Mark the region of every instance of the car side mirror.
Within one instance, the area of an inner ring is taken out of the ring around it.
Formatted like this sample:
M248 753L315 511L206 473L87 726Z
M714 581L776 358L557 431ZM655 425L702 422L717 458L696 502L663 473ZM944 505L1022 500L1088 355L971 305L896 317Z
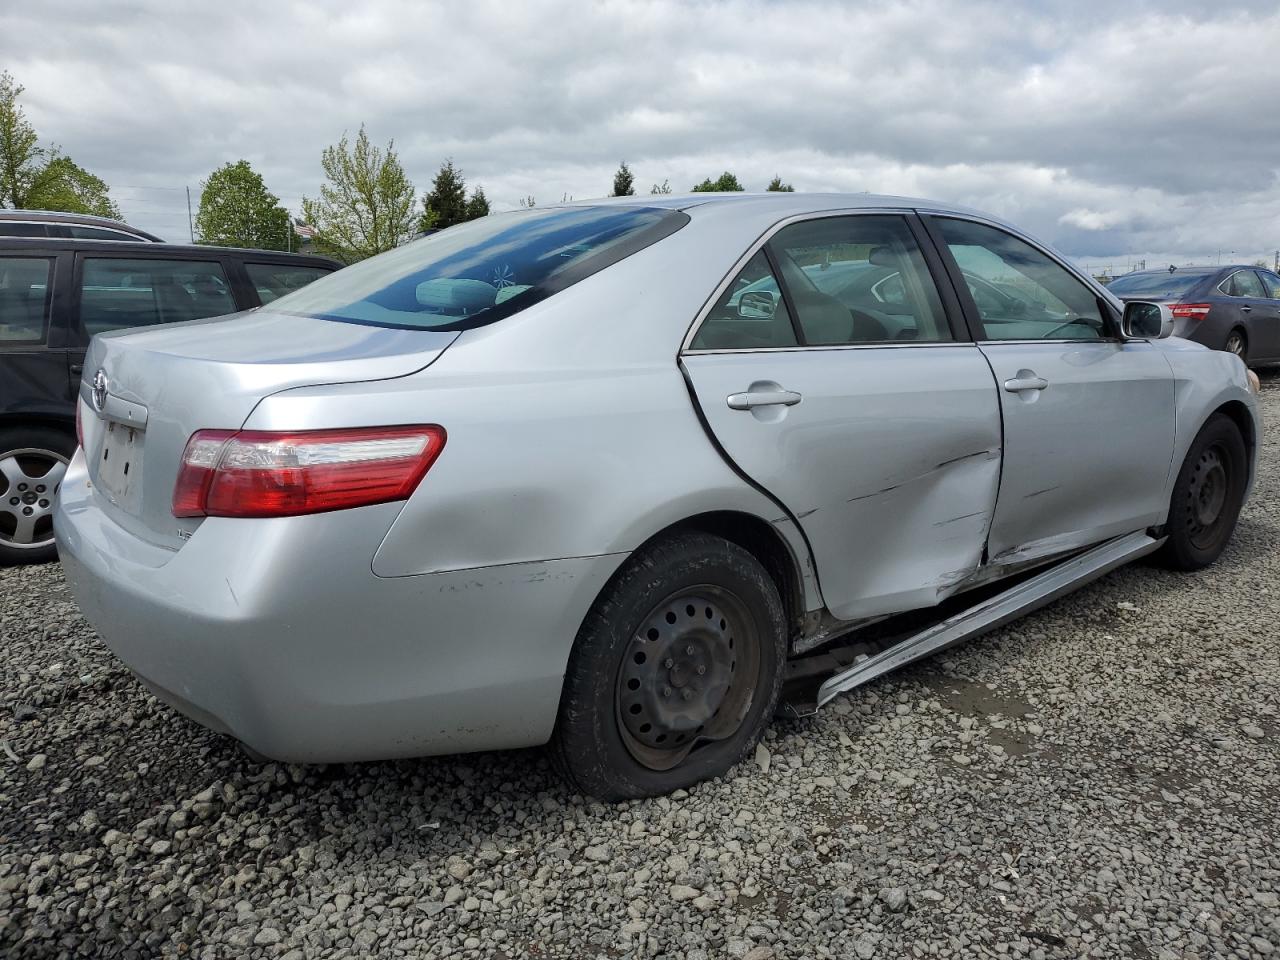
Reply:
M1126 338L1141 339L1162 339L1172 335L1174 324L1170 308L1164 304L1140 301L1132 301L1125 304L1122 322L1122 332Z
M765 320L774 318L776 310L776 303L774 295L770 292L754 291L748 291L741 294L738 303L738 317L745 319L752 319Z

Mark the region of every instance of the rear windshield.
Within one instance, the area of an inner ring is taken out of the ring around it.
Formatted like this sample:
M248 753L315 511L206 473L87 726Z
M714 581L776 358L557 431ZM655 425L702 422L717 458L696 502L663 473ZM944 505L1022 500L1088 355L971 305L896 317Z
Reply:
M1108 285L1108 289L1115 294L1128 297L1143 296L1170 298L1183 295L1206 277L1206 273L1138 273L1126 275L1116 278Z
M333 273L273 302L272 310L347 322L415 329L459 330L485 324L522 310L674 232L689 220L679 211L631 206L596 206L537 209L492 215L452 227Z

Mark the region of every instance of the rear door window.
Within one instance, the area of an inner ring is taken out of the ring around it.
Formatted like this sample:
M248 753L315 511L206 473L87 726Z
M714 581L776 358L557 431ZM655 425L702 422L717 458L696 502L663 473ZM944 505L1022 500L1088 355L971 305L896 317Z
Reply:
M1229 277L1220 287L1223 292L1232 297L1255 298L1265 298L1267 295L1256 273L1251 270L1238 270Z
M257 291L261 304L268 304L287 294L300 289L315 280L333 271L319 266L307 266L290 264L246 263L244 265L251 283Z
M1272 273L1259 271L1259 274L1267 291L1266 296L1271 299L1280 299L1280 277Z
M85 257L83 263L80 297L80 321L87 336L114 330L211 317L233 312L236 308L223 267L218 262L94 257Z
M47 258L30 258L0 257L0 345L33 344L43 342L48 321L52 261Z

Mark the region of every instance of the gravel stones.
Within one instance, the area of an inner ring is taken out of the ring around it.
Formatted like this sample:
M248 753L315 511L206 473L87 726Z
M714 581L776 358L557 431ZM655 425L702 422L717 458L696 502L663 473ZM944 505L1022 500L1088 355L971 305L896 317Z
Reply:
M161 706L106 650L76 611L57 566L0 569L0 738L16 760L0 749L0 955L9 958L442 958L446 957L800 960L804 958L1272 958L1280 956L1280 586L1280 439L1266 434L1256 489L1229 550L1214 568L1190 577L1133 565L994 633L839 698L809 721L776 720L764 743L727 777L670 798L605 806L566 792L537 751L318 768L254 763L229 742ZM1280 413L1280 377L1263 372L1267 420Z

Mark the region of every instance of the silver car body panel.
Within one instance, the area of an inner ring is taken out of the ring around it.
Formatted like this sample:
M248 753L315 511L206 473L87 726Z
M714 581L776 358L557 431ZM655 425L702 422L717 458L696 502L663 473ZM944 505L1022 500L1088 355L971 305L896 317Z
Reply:
M1069 481L1089 496L1060 504L1065 523L1001 502L1006 492L1034 493L1032 479L1010 476L1011 462L1035 463L1052 445L1032 421L1004 436L999 408L1006 400L980 345L862 347L716 353L680 351L703 310L752 247L787 219L856 210L970 212L894 197L792 195L661 198L691 217L685 228L523 311L464 333L380 328L260 312L95 339L80 396L86 443L64 479L55 525L70 584L90 620L120 657L180 709L274 757L339 760L529 745L549 737L572 640L595 598L632 551L669 526L712 512L773 528L794 562L800 606L813 626L931 604L989 572L987 534L1016 549L1079 551L1082 538L1134 533L1162 521L1175 467L1212 410L1234 403L1258 430L1257 409L1239 360L1179 341L1108 346L1114 359L1072 367L1079 344L1040 344L1033 360L1084 399L1090 382L1107 397L1084 412L1057 411L1074 438L1093 425L1092 452ZM298 429L438 422L449 432L444 451L408 502L272 520L174 520L169 505L182 447L196 429ZM113 397L147 411L137 502L113 505L96 481L107 421L95 415L89 383L101 367ZM774 425L728 407L724 397L762 379L790 387L804 379L804 399ZM1156 356L1167 366L1171 412L1159 410ZM1136 447L1155 464L1138 476L1121 475ZM1140 386L1129 395L1121 366L1132 365ZM752 433L786 443L751 444Z

